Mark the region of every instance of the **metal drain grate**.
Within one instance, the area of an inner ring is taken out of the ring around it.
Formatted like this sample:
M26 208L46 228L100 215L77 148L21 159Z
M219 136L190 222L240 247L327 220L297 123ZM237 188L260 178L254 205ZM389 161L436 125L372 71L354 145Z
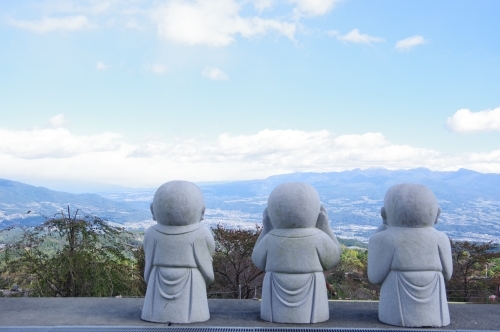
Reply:
M0 332L388 332L426 332L437 331L432 329L399 329L357 328L290 328L286 327L282 328L249 328L227 327L170 327L166 326L158 327L101 326L82 326L78 327L70 326L64 326L46 327L36 326L24 327L11 326L9 327L0 327ZM485 330L438 330L444 332L489 332Z

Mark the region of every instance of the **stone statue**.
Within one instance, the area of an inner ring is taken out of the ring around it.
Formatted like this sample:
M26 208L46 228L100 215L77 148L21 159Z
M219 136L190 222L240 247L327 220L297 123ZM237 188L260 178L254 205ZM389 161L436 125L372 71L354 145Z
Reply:
M447 236L434 228L440 213L440 209L434 195L427 187L417 184L401 184L391 187L386 193L381 214L386 226L379 227L378 231L370 237L368 251L368 276L371 283L382 284L380 293L379 312L379 320L390 325L409 327L442 327L450 324L450 320L445 287L445 281L450 279L453 267L450 242Z
M290 182L282 184L275 188L269 196L267 207L263 214L263 230L257 241L252 256L253 263L260 269L266 271L263 284L261 308L261 318L266 321L282 323L315 323L329 320L329 311L326 284L323 271L331 268L340 262L341 246L330 228L326 211L321 204L317 191L311 186L305 183Z
M153 218L158 223L147 229L144 239L145 261L144 279L148 283L141 319L148 321L162 323L189 323L206 321L210 318L206 290L206 284L214 281L214 274L212 264L212 257L215 247L213 236L208 227L200 223L204 216L205 206L201 190L192 183L184 181L171 181L160 186L156 192L151 207Z

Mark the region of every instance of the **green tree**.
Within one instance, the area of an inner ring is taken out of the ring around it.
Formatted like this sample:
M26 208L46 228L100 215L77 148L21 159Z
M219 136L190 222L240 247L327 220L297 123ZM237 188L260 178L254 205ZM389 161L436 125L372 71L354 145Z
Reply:
M251 257L253 249L262 229L258 227L254 230L236 228L232 229L226 229L221 224L212 229L214 236L216 246L213 261L213 265L215 276L215 281L207 289L210 297L238 298L241 292L241 298L249 299L253 297L256 289L261 291L264 272L256 268L252 261Z
M450 301L477 302L485 302L490 292L491 280L486 274L487 265L492 264L495 258L500 257L500 252L494 252L496 245L492 241L484 243L475 243L467 241L451 241L453 263L453 274L447 286L448 297Z
M39 226L22 228L22 236L20 240L4 248L4 279L10 279L20 286L30 288L32 296L51 296L72 297L95 296L142 296L145 291L145 284L140 273L140 248L132 244L134 240L130 233L119 227L112 226L99 218L91 216L80 216L78 209L72 216L68 207L67 213L62 212L47 220Z
M364 249L354 249L343 247L342 251L340 264L329 271L325 272L327 282L327 286L332 296L341 298L362 299L377 299L379 294L380 286L371 284L368 279L367 274L367 258L368 252ZM335 293L331 292L334 288Z

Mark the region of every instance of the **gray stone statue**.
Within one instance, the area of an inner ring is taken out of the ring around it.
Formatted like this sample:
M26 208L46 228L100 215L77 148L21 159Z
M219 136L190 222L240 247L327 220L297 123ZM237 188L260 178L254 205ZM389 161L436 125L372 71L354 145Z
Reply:
M392 325L408 327L442 327L450 324L450 320L445 287L445 281L450 279L453 267L450 242L447 236L434 228L440 213L440 209L433 193L425 186L418 184L400 184L390 188L385 195L384 206L381 211L382 217L387 226L379 227L378 231L370 237L368 251L368 279L375 284L382 284L380 293L379 312L380 321Z
M331 268L340 262L341 247L330 228L327 214L321 203L317 191L311 186L305 183L290 182L282 184L275 188L269 196L267 207L263 214L263 230L255 246L252 256L253 263L260 269L266 271L263 284L261 308L261 318L266 321L282 323L314 323L329 320L329 311L326 285L323 271Z
M200 223L204 216L205 206L201 190L192 183L184 181L171 181L160 186L156 192L151 207L153 218L158 223L147 229L144 239L145 261L144 278L148 285L141 317L143 320L161 323L187 323L207 321L210 317L206 291L206 284L214 281L214 274L212 264L212 257L215 247L213 236L208 227Z

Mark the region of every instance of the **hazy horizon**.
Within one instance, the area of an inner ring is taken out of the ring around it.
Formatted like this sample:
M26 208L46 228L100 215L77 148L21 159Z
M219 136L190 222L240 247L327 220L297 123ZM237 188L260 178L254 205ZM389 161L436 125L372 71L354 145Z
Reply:
M8 179L6 178L0 178L4 180L15 181L37 187L43 187L47 189L77 194L84 193L94 193L98 194L102 193L123 192L130 190L139 192L142 191L155 191L163 182L151 187L133 187L122 186L117 184L104 182L87 181L76 179L66 180L42 178L44 179L30 178L23 180ZM274 174L267 177L250 179L240 179L221 181L195 181L194 183L200 186L207 186L220 184L241 183L249 181L259 181L268 179L274 177L278 177L296 174L323 174L349 172L357 171L358 170L362 172L372 170L401 171L412 171L422 169L433 171L427 168L417 168L393 170L381 167L371 167L363 169L357 168L350 170L326 172L294 172L279 174ZM463 170L483 174L499 174L495 173L479 172L463 168L456 171L441 171L444 172L455 172Z

